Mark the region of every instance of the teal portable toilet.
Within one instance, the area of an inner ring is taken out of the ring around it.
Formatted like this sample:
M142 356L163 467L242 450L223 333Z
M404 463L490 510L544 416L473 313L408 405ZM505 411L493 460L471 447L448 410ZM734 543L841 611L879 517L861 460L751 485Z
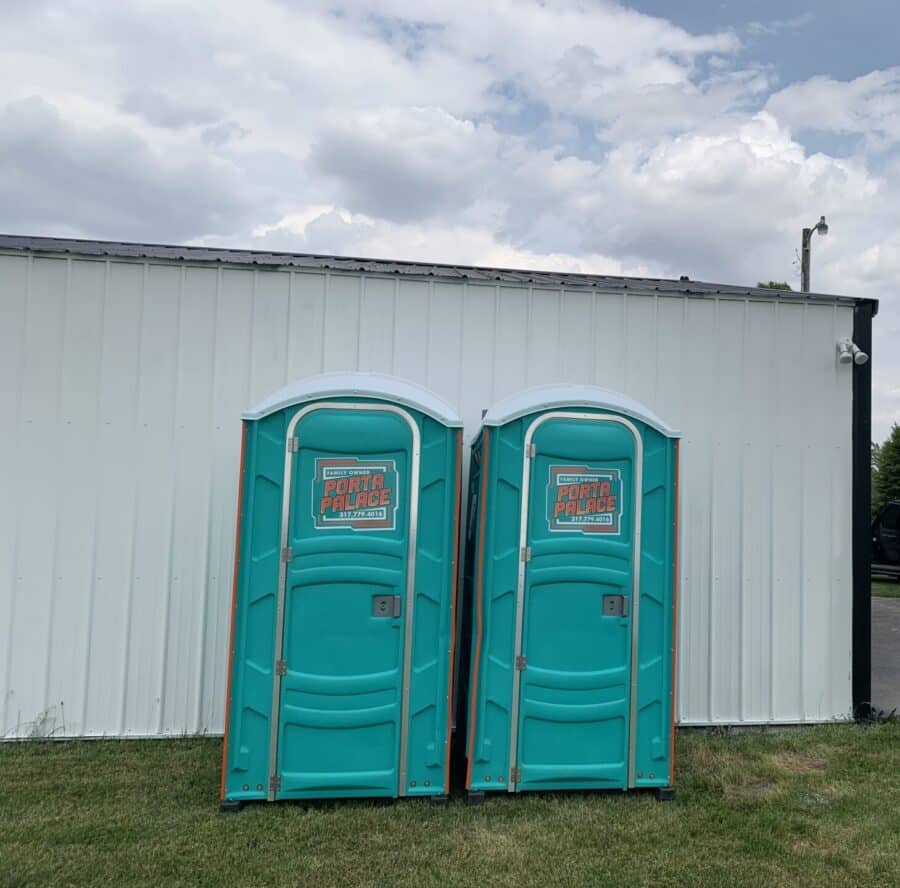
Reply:
M393 377L343 372L313 377L283 388L244 415L221 795L222 810L236 810L244 801L350 797L442 796L447 795L460 477L461 421L453 409L428 390Z
M673 740L677 525L678 434L638 402L619 394L588 386L548 386L522 392L489 409L471 449L459 725L464 727L466 787L473 803L489 791L658 788L661 799L673 796Z

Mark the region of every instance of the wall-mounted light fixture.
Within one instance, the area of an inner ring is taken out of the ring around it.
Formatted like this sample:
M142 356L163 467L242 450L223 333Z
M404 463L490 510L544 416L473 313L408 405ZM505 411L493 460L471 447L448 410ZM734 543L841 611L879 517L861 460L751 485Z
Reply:
M841 364L846 364L855 363L858 365L864 365L869 359L868 354L863 351L849 338L844 338L838 340L837 345L838 359Z

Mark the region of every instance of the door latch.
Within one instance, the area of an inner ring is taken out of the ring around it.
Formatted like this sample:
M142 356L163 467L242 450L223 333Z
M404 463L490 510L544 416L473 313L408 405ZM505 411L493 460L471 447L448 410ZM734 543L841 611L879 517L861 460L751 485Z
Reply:
M626 595L608 594L604 594L602 600L602 612L603 616L627 617L629 614L629 599Z
M401 595L379 595L373 597L372 616L377 617L396 618L401 616Z

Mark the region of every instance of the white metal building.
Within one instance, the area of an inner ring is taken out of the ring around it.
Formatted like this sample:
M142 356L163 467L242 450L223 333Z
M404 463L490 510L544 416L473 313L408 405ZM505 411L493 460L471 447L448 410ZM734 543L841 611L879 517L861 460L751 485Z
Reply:
M682 432L678 720L689 725L814 722L847 717L867 704L869 692L868 528L870 364L840 363L836 343L847 337L868 353L877 302L667 280L646 280L209 249L0 236L0 535L0 737L169 735L222 731L241 411L292 379L329 370L378 370L426 385L459 409L470 441L484 408L526 386L558 382L593 383L637 398Z

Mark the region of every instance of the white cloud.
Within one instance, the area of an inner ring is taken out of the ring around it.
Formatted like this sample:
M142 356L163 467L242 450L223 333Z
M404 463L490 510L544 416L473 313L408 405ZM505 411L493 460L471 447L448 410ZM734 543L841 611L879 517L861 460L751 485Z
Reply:
M746 26L747 32L753 36L772 36L786 30L795 30L810 24L815 20L815 16L809 11L796 16L765 21L752 21Z
M362 212L390 219L424 218L464 208L476 200L484 179L490 176L498 155L499 139L491 126L457 118L438 108L394 107L326 120L312 147L310 160L315 171L336 181L341 198Z
M33 233L90 233L111 238L140 238L147 230L147 220L152 220L156 230L176 240L192 236L196 231L219 232L244 224L255 195L237 168L227 162L186 153L159 154L133 132L121 127L80 127L64 119L54 106L35 96L0 106L0 229Z
M597 253L536 252L515 247L499 239L493 230L469 225L446 226L438 222L407 224L377 219L336 206L313 205L301 209L272 224L258 227L249 237L243 235L236 239L214 238L216 245L266 250L278 250L330 254L337 252L363 257L580 273L641 276L649 274L648 266L626 265L619 259Z
M873 72L849 81L838 81L826 76L816 76L802 83L793 84L771 96L767 103L767 110L793 129L806 129L865 136L875 148L886 148L900 143L900 67Z

